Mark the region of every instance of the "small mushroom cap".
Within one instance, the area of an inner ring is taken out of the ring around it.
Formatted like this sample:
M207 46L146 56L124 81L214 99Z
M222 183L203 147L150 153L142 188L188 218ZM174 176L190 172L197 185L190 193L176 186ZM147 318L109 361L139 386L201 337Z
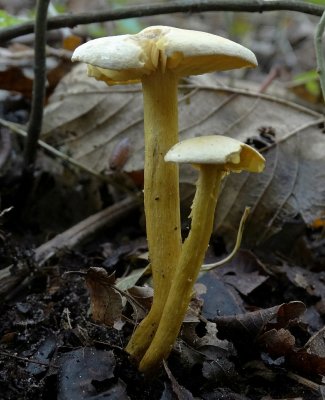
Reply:
M94 39L80 46L73 52L72 61L81 61L88 64L88 74L109 84L123 84L139 82L143 76L150 74L158 69L164 71L168 69L173 70L179 77L233 69L245 67L256 67L257 63L255 55L248 49L236 43L224 38L208 33L165 26L151 26L134 35L123 35Z
M226 171L230 171L239 172L243 170L251 172L262 172L265 166L265 159L259 152L252 147L235 139L229 137L217 135L196 137L182 141L173 146L165 155L165 161L169 162L184 163L189 163L197 165L204 164L209 164L220 165L220 168Z

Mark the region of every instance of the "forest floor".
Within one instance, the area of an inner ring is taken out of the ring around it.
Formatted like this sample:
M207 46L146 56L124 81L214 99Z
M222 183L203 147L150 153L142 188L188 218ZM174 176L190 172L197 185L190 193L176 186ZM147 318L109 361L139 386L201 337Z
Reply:
M109 171L110 183L76 167L40 149L33 179L27 184L21 180L24 139L1 122L0 145L0 399L48 399L71 400L120 399L163 400L207 399L252 400L293 399L316 400L325 398L325 228L324 159L316 154L300 158L301 165L309 167L310 186L306 177L298 192L291 193L291 215L277 219L277 228L267 241L257 245L259 232L271 226L269 214L277 215L276 202L268 191L267 203L260 195L254 206L255 222L247 226L246 239L234 258L222 267L200 275L181 333L170 356L154 377L146 379L129 359L124 349L138 322L148 312L152 299L151 280L146 268L148 261L142 197L142 171ZM109 34L161 24L211 31L240 42L240 37L258 56L260 68L238 78L251 88L268 90L276 97L280 89L286 101L300 104L296 110L292 103L277 105L284 113L273 111L274 120L267 113L267 96L259 106L265 111L251 113L256 125L244 140L260 149L266 126L270 131L278 115L280 121L310 118L315 127L311 134L318 138L320 152L324 147L324 124L317 122L323 110L318 83L311 72L298 82L294 77L315 69L316 62L312 43L317 18L295 13L245 14L211 12L189 15L155 16L95 25L91 28L79 27L69 33L73 42L86 39L92 32ZM25 126L29 119L32 82L33 39L28 35L1 46L4 62L0 74L0 120ZM64 44L62 30L51 32L49 39L47 107L51 106L51 95L62 97L62 81L72 69L71 52ZM210 263L223 258L232 248L226 217L220 228L213 233L206 260ZM70 109L64 110L48 110L44 124L60 135L58 141L45 135L44 140L56 146L71 126L67 120ZM17 1L2 7L12 14L27 13L29 2ZM81 12L88 2L65 1L66 11ZM209 106L206 88L201 82L192 99L201 104L200 89ZM182 228L184 238L190 228L185 210ZM239 103L248 101L243 92L238 92L235 113ZM220 210L225 208L231 194L224 192ZM114 92L118 103L125 101L125 93ZM271 148L265 153L270 165L274 160ZM102 162L109 167L112 157L109 151ZM281 186L288 186L290 170L281 181ZM251 200L250 195L243 190L243 202ZM87 123L79 114L80 129ZM273 186L276 182L278 172L272 172ZM220 120L229 121L226 110ZM81 97L79 108L88 102ZM286 148L287 158L291 160L290 148ZM112 153L117 146L115 141L110 149ZM78 75L81 82L89 78ZM70 83L77 75L69 75Z

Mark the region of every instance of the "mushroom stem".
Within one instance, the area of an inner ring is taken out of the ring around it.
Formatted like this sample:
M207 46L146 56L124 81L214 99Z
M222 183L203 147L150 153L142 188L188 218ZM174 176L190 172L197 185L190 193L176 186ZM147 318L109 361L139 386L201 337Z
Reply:
M137 328L126 348L131 357L139 361L147 350L156 332L168 294L174 272L178 262L181 245L178 164L166 163L164 157L166 153L178 140L178 125L177 78L169 69L164 72L160 70L147 76L142 79L144 102L145 159L144 175L144 201L149 258L151 264L154 288L154 298L150 312Z
M196 193L193 202L191 216L192 220L190 233L184 243L179 261L169 293L157 331L153 340L148 350L141 361L139 368L144 374L149 374L157 368L163 359L167 358L178 335L191 298L193 286L198 276L209 242L213 227L215 209L221 182L224 172L219 166L208 164L201 164Z

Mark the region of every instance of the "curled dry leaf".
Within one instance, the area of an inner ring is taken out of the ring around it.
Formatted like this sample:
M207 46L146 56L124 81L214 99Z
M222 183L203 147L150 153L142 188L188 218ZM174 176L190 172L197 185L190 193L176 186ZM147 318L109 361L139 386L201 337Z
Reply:
M293 352L290 356L289 360L291 364L298 370L308 374L314 374L325 375L325 327L324 327L313 335L308 341L303 348Z
M150 308L152 304L153 294L153 289L150 287L133 286L133 287L128 289L128 293L130 296L130 302L133 309L133 318L137 323L145 317Z
M244 349L248 343L255 343L255 342L259 335L266 331L273 329L278 330L287 327L288 323L294 319L298 318L305 310L305 306L302 302L296 301L288 303L266 309L260 310L239 315L217 317L213 320L216 322L220 336L230 339L236 344Z
M324 118L322 114L280 99L247 91L216 86L215 79L196 77L180 86L179 105L180 138L183 139L205 134L224 134L243 141L259 135L259 140L252 139L254 143L270 148L263 153L267 159L265 173L254 176L244 173L231 175L221 195L217 212L216 226L230 243L236 235L234 228L238 226L244 206L252 206L251 215L245 230L245 243L251 247L262 243L282 230L283 226L292 222L296 216L300 215L304 223L311 223L322 216L325 202L325 161L323 155L325 151L325 137L322 131ZM43 139L69 154L80 163L103 174L108 171L110 157L124 139L128 138L130 145L124 171L129 172L142 170L144 156L142 95L140 86L107 87L103 82L87 79L84 65L79 65L62 80L45 111ZM195 178L190 168L184 168L181 178L182 182L193 185ZM261 136L265 129L273 132L272 141L266 141ZM295 239L290 234L285 244L290 246L289 239ZM278 238L277 245L283 244L283 238Z
M91 267L87 272L85 280L90 294L92 318L97 322L120 329L122 328L123 299L120 293L114 288L115 278L114 274L110 275L102 268Z
M273 357L276 358L283 356L289 353L293 350L295 343L295 337L287 330L282 328L278 330L272 329L259 336L258 341L260 346L264 347L265 351Z

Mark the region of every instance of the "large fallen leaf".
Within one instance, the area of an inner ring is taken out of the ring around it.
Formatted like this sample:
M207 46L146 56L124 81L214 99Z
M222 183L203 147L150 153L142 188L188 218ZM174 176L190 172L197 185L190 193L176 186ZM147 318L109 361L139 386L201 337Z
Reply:
M325 137L323 130L324 115L286 101L269 96L249 92L245 90L233 89L217 86L215 76L200 76L180 84L179 105L180 139L209 134L225 134L243 141L250 140L262 147L266 144L265 154L267 161L266 171L259 175L243 173L230 175L222 192L217 211L217 226L227 240L234 237L244 206L252 206L250 219L246 225L245 243L250 246L261 243L281 230L285 224L293 221L300 215L304 223L310 224L324 212L325 198ZM45 112L43 139L56 146L82 164L104 174L108 172L110 155L127 136L130 142L129 157L124 167L124 171L135 171L143 169L143 111L141 87L136 85L107 87L104 83L86 77L85 66L80 64L73 72L64 78L54 94ZM195 179L192 167L186 166L182 171L181 181L192 185ZM264 130L272 133L271 140L265 140Z

